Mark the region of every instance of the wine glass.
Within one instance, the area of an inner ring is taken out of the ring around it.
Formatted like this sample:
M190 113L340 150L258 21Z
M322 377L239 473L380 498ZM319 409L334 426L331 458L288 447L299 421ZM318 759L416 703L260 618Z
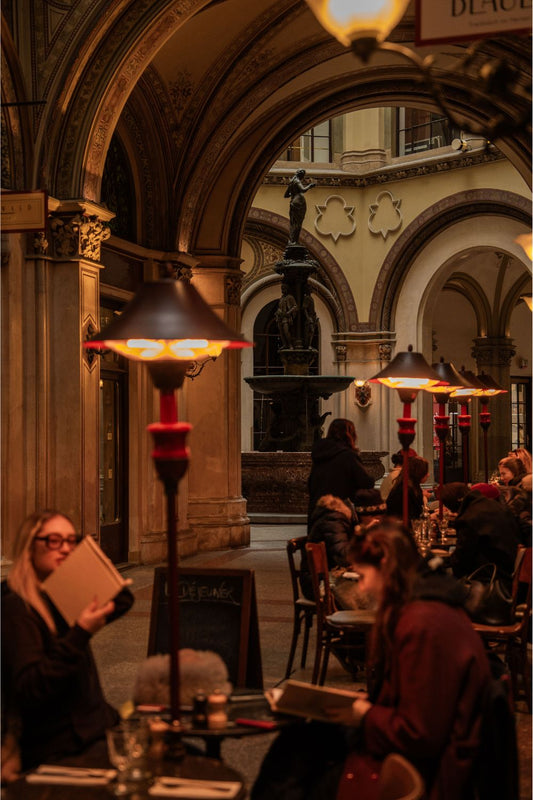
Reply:
M112 764L117 768L117 776L113 791L116 796L124 796L130 794L129 779L135 780L136 776L132 772L132 766L144 755L144 748L142 740L138 737L138 732L132 724L127 721L123 722L106 731L109 759Z

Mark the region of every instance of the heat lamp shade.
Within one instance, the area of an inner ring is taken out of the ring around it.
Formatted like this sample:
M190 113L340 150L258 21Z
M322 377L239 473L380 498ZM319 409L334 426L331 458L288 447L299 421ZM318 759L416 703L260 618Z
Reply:
M230 328L213 311L190 282L165 279L142 284L133 299L129 302L120 315L105 328L84 343L85 348L110 349L134 360L182 360L187 361L217 356L225 349L245 348L252 344Z
M459 373L464 380L466 385L462 388L457 389L450 395L453 397L474 397L482 394L484 388L482 383L478 379L473 372L462 368Z
M443 385L434 386L432 390L434 394L439 394L443 395L450 394L458 389L465 388L467 383L455 367L452 362L445 362L442 357L440 362L432 364L432 368L440 377L443 382Z
M377 42L383 42L392 30L401 20L409 4L409 0L305 0L320 24L340 42L347 47L353 42L359 39L373 39Z
M393 359L390 364L372 378L368 382L380 383L390 388L417 390L432 390L435 386L444 384L441 377L431 368L421 353L413 352L411 344L407 351L400 352Z
M477 391L476 396L485 397L489 397L496 396L503 393L507 393L507 390L502 387L489 375L482 371L481 373L476 376L484 388Z

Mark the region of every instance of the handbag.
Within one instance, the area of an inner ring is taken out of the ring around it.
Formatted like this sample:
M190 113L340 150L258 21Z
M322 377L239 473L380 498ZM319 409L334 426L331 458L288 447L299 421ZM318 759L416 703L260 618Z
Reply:
M510 592L497 576L497 564L489 563L479 567L468 576L464 577L460 581L468 592L464 603L465 609L472 620L479 624L498 626L511 624L512 598ZM490 570L490 578L488 582L479 579L484 572L487 576Z

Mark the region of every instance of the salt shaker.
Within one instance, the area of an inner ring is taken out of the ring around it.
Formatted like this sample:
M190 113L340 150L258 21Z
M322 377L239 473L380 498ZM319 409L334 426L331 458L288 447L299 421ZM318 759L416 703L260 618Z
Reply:
M218 730L226 728L228 723L227 703L228 703L226 695L219 691L216 691L208 696L207 715L207 728L213 730Z

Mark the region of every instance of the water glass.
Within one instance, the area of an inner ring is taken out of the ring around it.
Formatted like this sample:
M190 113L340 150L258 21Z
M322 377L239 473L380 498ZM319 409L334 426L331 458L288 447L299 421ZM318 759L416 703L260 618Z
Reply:
M137 782L148 777L146 763L148 740L148 733L146 725L136 720L124 720L118 725L106 731L109 758L111 763L117 768L117 778L113 788L114 795L123 796L131 792L130 782Z

